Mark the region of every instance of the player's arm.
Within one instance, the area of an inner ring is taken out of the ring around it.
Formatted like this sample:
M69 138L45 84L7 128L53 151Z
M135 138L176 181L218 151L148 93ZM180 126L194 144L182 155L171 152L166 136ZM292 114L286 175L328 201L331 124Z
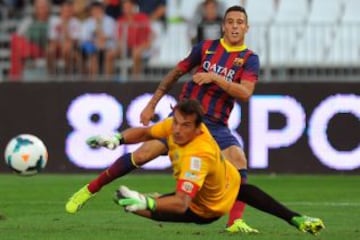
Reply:
M132 212L138 215L148 218L152 218L156 219L156 215L163 213L184 214L187 210L192 199L195 195L199 188L198 187L194 187L191 194L182 190L177 190L174 195L165 196L161 196L157 198L148 197L136 191L130 189L125 186L121 186L117 192L115 201L120 205L124 207L126 211ZM186 182L187 185L196 186L192 183Z
M150 127L137 127L129 128L121 132L122 139L122 143L127 144L132 144L146 141L154 139L160 139L167 138L171 133L171 128L173 119L172 117L168 117L168 118L158 122Z
M252 95L255 89L255 86L256 82L254 81L250 81L246 79L242 79L240 83L239 83L228 81L222 76L218 75L214 73L210 73L213 83L215 83L216 84L231 96L237 99L239 99L243 101L248 101L249 99Z
M259 65L259 61L257 55L251 55L248 59L244 67L244 69L240 83L234 82L228 80L223 76L217 74L213 72L202 72L198 73L193 76L193 81L200 85L209 83L213 83L217 85L221 88L227 93L231 96L237 99L244 101L248 101L251 96L253 95L255 88L256 83L258 79Z
M167 73L167 74L160 83L154 93L152 97L148 103L142 111L140 115L140 122L146 126L148 125L152 117L153 117L156 106L163 96L169 92L172 87L177 81L180 77L184 75L182 71L179 67L175 67Z
M154 138L151 133L151 127L135 127L133 128L129 128L121 132L122 138L124 140L122 140L124 144L133 144L142 142L150 140Z
M148 106L154 109L155 108L157 104L164 95L169 92L169 91L177 80L183 75L183 73L179 67L175 67L167 73L167 74L160 83L153 95L153 96L147 105Z
M166 196L155 199L156 202L154 211L159 213L164 212L168 212L178 214L186 213L185 212L188 208L191 201L196 195L200 188L203 182L203 178L202 178L199 173L197 182L184 178L177 180L177 187L175 195ZM191 170L188 170L185 172L190 173ZM195 177L195 172L194 175Z
M256 82L247 80L248 79L243 79L242 78L241 83L232 82L230 81L226 81L223 77L222 79L218 74L214 79L215 84L216 84L220 87L231 96L237 99L239 99L243 101L248 101L253 94L255 87Z
M194 198L204 183L205 178L208 173L208 165L206 162L205 158L192 155L183 160L179 171L179 179L177 180L176 191L175 195L163 196L155 199L144 195L129 189L122 185L117 192L117 197L116 202L128 211L133 212L144 217L156 219L157 214L166 213L182 214L186 212L193 197Z
M184 59L178 63L176 67L169 71L165 77L162 80L155 91L152 97L141 113L140 116L140 122L146 126L148 125L150 121L154 114L155 109L158 103L164 95L168 93L172 87L178 80L182 76L200 64L201 60L202 44L201 42L193 47L189 55Z
M188 208L192 198L187 194L181 191L176 191L175 195L157 198L156 201L156 211L159 212L167 212L178 213L180 214L185 212Z
M156 215L163 213L183 214L188 208L192 198L187 194L178 190L174 195L165 196L161 196L157 198L152 198L144 195L134 190L132 190L125 186L120 186L116 193L115 202L124 207L126 211L132 212L138 215L148 218L156 218Z
M159 139L166 138L170 134L171 128L172 118L167 118L149 127L137 127L129 128L121 132L122 133L116 132L115 134L105 135L96 135L91 137L87 139L86 143L92 148L97 148L104 147L112 150L117 148L120 144L131 144L143 142L154 139Z
M193 81L200 85L204 84L211 83L211 82L216 84L231 96L237 99L239 99L243 101L248 101L249 99L252 95L255 89L255 86L256 82L254 81L250 81L246 79L242 79L240 83L233 82L229 81L226 80L225 77L212 72L201 72L203 73L198 73L193 76Z
M96 135L89 137L86 141L86 142L90 147L95 149L97 148L104 147L112 150L116 149L119 145L126 144L130 144L143 142L149 140L154 139L150 132L150 128L148 127L134 127L136 128L131 128L127 129L120 133L121 132L116 132L115 134L103 135Z
M164 213L169 213L180 214L178 215L185 213L188 208L192 198L187 194L179 191L174 194L176 195L165 196L154 199L155 201L155 206L156 206L153 210L137 211L136 214L146 217L151 218L154 216L151 212L155 212L159 214Z

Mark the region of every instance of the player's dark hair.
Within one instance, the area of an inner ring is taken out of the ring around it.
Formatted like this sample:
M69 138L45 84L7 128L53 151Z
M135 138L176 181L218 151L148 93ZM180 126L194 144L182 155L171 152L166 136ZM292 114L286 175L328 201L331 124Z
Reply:
M202 3L203 5L204 6L205 6L209 4L215 4L217 7L219 5L217 0L206 0Z
M177 110L186 115L190 115L195 114L196 118L195 120L195 124L197 127L201 124L203 117L204 112L202 107L198 101L194 99L185 99L180 101L173 107L173 111Z
M136 1L134 0L121 0L121 3L128 2L133 3L131 4L136 4Z
M91 3L90 1L89 7L92 8L100 8L104 9L105 7L103 2L99 1L92 1Z
M236 11L244 13L244 14L246 18L246 23L248 20L248 18L247 13L244 7L238 5L234 5L234 6L228 8L225 13L223 20L225 21L226 17L229 12Z
M64 0L60 6L73 6L74 4L73 0L66 0L65 2Z

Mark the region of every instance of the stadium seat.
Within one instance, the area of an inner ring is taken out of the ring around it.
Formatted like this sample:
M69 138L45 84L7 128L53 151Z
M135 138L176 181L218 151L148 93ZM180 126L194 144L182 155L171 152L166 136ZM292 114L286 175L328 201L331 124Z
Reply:
M342 13L342 0L312 0L310 6L310 12L308 20L308 22L314 24L318 23L319 24L323 23L327 24L329 23L333 24L339 21Z
M238 0L218 0L218 2L222 4L225 10L230 7L236 5L243 5L242 1L243 2L244 1Z
M275 12L275 5L273 0L246 0L245 5L246 10L248 15L250 25L259 24L267 24L271 22L274 16Z
M278 4L278 9L274 17L274 21L269 30L269 39L270 65L275 66L282 66L293 65L293 58L296 51L297 46L297 42L303 33L304 27L303 27L307 17L309 7L307 0L280 0Z
M245 40L247 47L253 51L257 54L258 54L261 65L262 64L267 62L268 50L267 43L268 45L268 25L260 24L253 24L252 26L251 24L247 35Z
M308 14L309 8L308 0L279 0L278 3L277 11L274 19L275 23L279 24L290 23L294 23L294 24L306 22L305 21Z
M340 20L340 24L333 42L329 56L329 63L333 65L348 67L351 66L358 66L360 59L360 31L359 27L360 21L360 15L357 10L360 8L360 0L347 0L343 1L344 5L344 12Z
M246 42L247 46L258 54L260 59L260 63L266 63L267 57L267 53L268 47L267 49L268 37L268 30L275 13L275 6L274 1L270 0L248 0L244 2L248 17L250 28L246 38Z
M302 36L298 41L294 60L296 64L304 66L312 66L316 64L322 65L326 64L329 60L328 56L336 33L338 29L338 23L341 16L341 0L312 0L310 7L310 11L305 29Z
M176 6L179 16L186 20L186 21L190 21L194 18L199 5L204 1L202 0L193 0L189 1L179 1L181 2L176 4L178 5ZM171 1L173 0L169 0Z
M167 21L171 21L172 19L177 18L179 17L179 13L178 4L176 0L167 0L166 3L166 15Z
M38 58L36 59L30 59L26 61L25 62L24 70L22 80L26 82L31 82L48 81L48 78L46 66L46 59L44 58Z
M268 44L269 52L269 57L270 65L274 67L285 66L293 66L293 61L294 55L297 49L297 42L303 33L303 26L300 24L293 25L291 24L275 24L270 26L269 33L269 46Z
M345 0L343 1L344 5L344 12L342 17L341 22L346 23L360 23L360 16L359 12L360 6L360 1L358 0Z
M187 29L187 24L181 22L179 23L172 23L168 24L166 32L162 40L161 47L156 55L153 55L149 62L149 66L154 67L173 67L180 60L185 57L189 52L191 48L191 44Z
M358 24L343 24L338 28L336 36L333 40L329 53L326 63L330 64L328 65L347 67L358 67L360 59L360 42L359 44L360 36L360 30Z
M182 1L174 0L167 0L166 5L166 13L167 21L170 22L178 21L182 18L183 19L190 20L193 18L199 4L203 2L203 0Z
M310 24L312 25L307 25L303 35L299 41L296 49L294 61L297 65L303 66L307 66L307 67L316 65L323 65L326 61L326 57L330 49L332 42L331 38L334 33L336 27L329 25L322 25Z
M160 32L153 28L160 35L161 41L157 42L153 51L150 59L148 63L148 67L159 68L165 68L174 67L175 64L189 53L191 46L191 42L188 30L188 26L186 21L184 19L188 20L192 18L196 11L197 7L203 0L185 1L167 0L166 11L167 21L168 23L165 31Z

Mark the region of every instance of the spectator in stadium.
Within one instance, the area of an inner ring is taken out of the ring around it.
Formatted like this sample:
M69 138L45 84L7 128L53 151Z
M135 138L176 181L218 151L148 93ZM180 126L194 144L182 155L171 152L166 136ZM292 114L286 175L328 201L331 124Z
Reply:
M73 0L73 8L74 16L82 23L86 20L87 20L89 16L88 5L88 0Z
M164 39L164 34L166 30L167 24L166 12L167 12L167 0L137 0L138 7L140 12L146 14L150 18L152 34L152 41L151 45L150 58L155 55L159 53L163 43Z
M68 0L53 0L51 1L53 6L59 6L64 5L62 4Z
M78 53L76 49L80 35L81 29L81 22L74 16L73 11L73 3L69 1L66 1L61 4L60 8L60 12L59 16L54 16L50 19L49 28L49 36L48 57L47 61L49 74L56 74L56 64L57 60L62 59L64 62L64 70L65 74L73 73L77 70L76 65L79 59Z
M196 21L190 24L193 29L191 35L194 43L200 42L204 40L212 40L220 38L222 34L222 19L220 15L219 8L219 3L215 0L206 0L200 4L200 13L201 19L195 20Z
M104 0L103 2L105 6L105 13L109 16L110 16L115 20L119 18L122 14L121 5L121 0Z
M25 18L21 21L17 28L17 31L11 37L11 49L9 78L12 80L20 80L22 76L24 68L25 61L30 58L36 58L45 57L46 53L46 49L48 40L48 24L50 8L50 3L46 0L35 0L34 5L34 11L33 15Z
M1 13L5 13L3 14L7 16L2 16L5 18L19 18L23 12L23 11L25 4L24 0L3 0L1 1L0 2L0 7L4 9L2 10L6 10L6 14L5 11L0 11L0 18L2 17L1 14Z
M149 16L151 21L154 22L160 22L164 24L165 24L166 18L166 0L136 0L140 12L144 13Z
M103 73L105 68L105 74L109 63L105 61L107 55L116 48L116 24L115 20L111 17L105 14L104 5L102 2L97 1L90 3L90 17L84 22L82 26L82 30L80 38L80 49L82 54L84 58L83 62L85 65L85 70L89 75L91 80L93 80L100 75L98 73Z
M159 221L180 222L191 222L199 224L210 224L229 212L235 199L241 200L258 209L280 218L301 231L316 234L325 227L321 219L301 215L289 209L254 185L246 184L240 185L240 178L236 169L222 154L218 145L214 140L206 126L202 121L203 115L202 107L198 101L193 99L179 101L173 109L173 116L161 121L150 127L129 128L122 132L123 144L131 144L156 139L165 139L169 148L168 155L172 163L173 174L176 182L175 192L154 198L129 189L125 186L121 186L116 193L115 201L127 211L148 218Z
M247 101L253 95L259 72L259 57L245 46L245 36L249 28L245 9L240 6L234 6L227 9L223 21L223 38L214 40L208 40L195 45L189 55L168 73L160 83L153 96L141 113L141 121L146 127L153 118L156 106L160 100L182 76L191 71L195 70L191 80L184 84L180 99L199 99L205 111L204 122L219 145L223 154L237 169L241 177L241 183L245 185L247 178L247 160L241 145L227 126L227 122L234 104L235 100ZM146 142L139 148L132 153L128 153L122 156L96 178L73 195L66 204L66 210L71 213L75 213L97 192L105 185L162 154L166 153L168 149L164 141L152 140ZM245 205L242 201L236 201L230 212L226 230L230 232L239 232L250 233L259 231L246 224L242 217ZM100 145L109 148L115 148L121 140L121 135L117 134L113 136L105 136L101 135L92 137L87 141L91 145Z
M107 73L112 75L114 66L113 64L116 57L120 55L121 59L125 59L131 56L132 62L132 74L131 79L139 79L142 69L143 61L146 60L148 54L151 46L152 40L152 34L149 17L146 14L137 12L137 6L134 0L122 0L122 8L123 14L118 20L118 29L119 47L116 51L112 51L108 56L106 60L109 64L108 65Z

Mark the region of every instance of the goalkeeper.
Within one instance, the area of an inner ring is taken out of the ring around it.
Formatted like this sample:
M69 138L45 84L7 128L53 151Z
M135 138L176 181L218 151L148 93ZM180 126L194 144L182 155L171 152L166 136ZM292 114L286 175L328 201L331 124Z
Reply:
M176 181L176 188L175 193L169 194L154 198L141 194L124 186L120 186L116 193L115 201L127 211L158 221L189 222L200 224L205 224L213 222L229 212L235 200L240 200L260 210L281 218L301 231L316 234L325 227L321 219L304 216L290 210L261 190L253 185L247 184L240 185L240 177L235 167L222 156L220 149L207 128L202 122L202 108L196 100L185 100L178 103L173 109L173 116L166 119L150 127L130 128L122 132L121 142L128 144L136 143L153 139L161 139L166 138L169 150L168 154L172 162L173 174Z

